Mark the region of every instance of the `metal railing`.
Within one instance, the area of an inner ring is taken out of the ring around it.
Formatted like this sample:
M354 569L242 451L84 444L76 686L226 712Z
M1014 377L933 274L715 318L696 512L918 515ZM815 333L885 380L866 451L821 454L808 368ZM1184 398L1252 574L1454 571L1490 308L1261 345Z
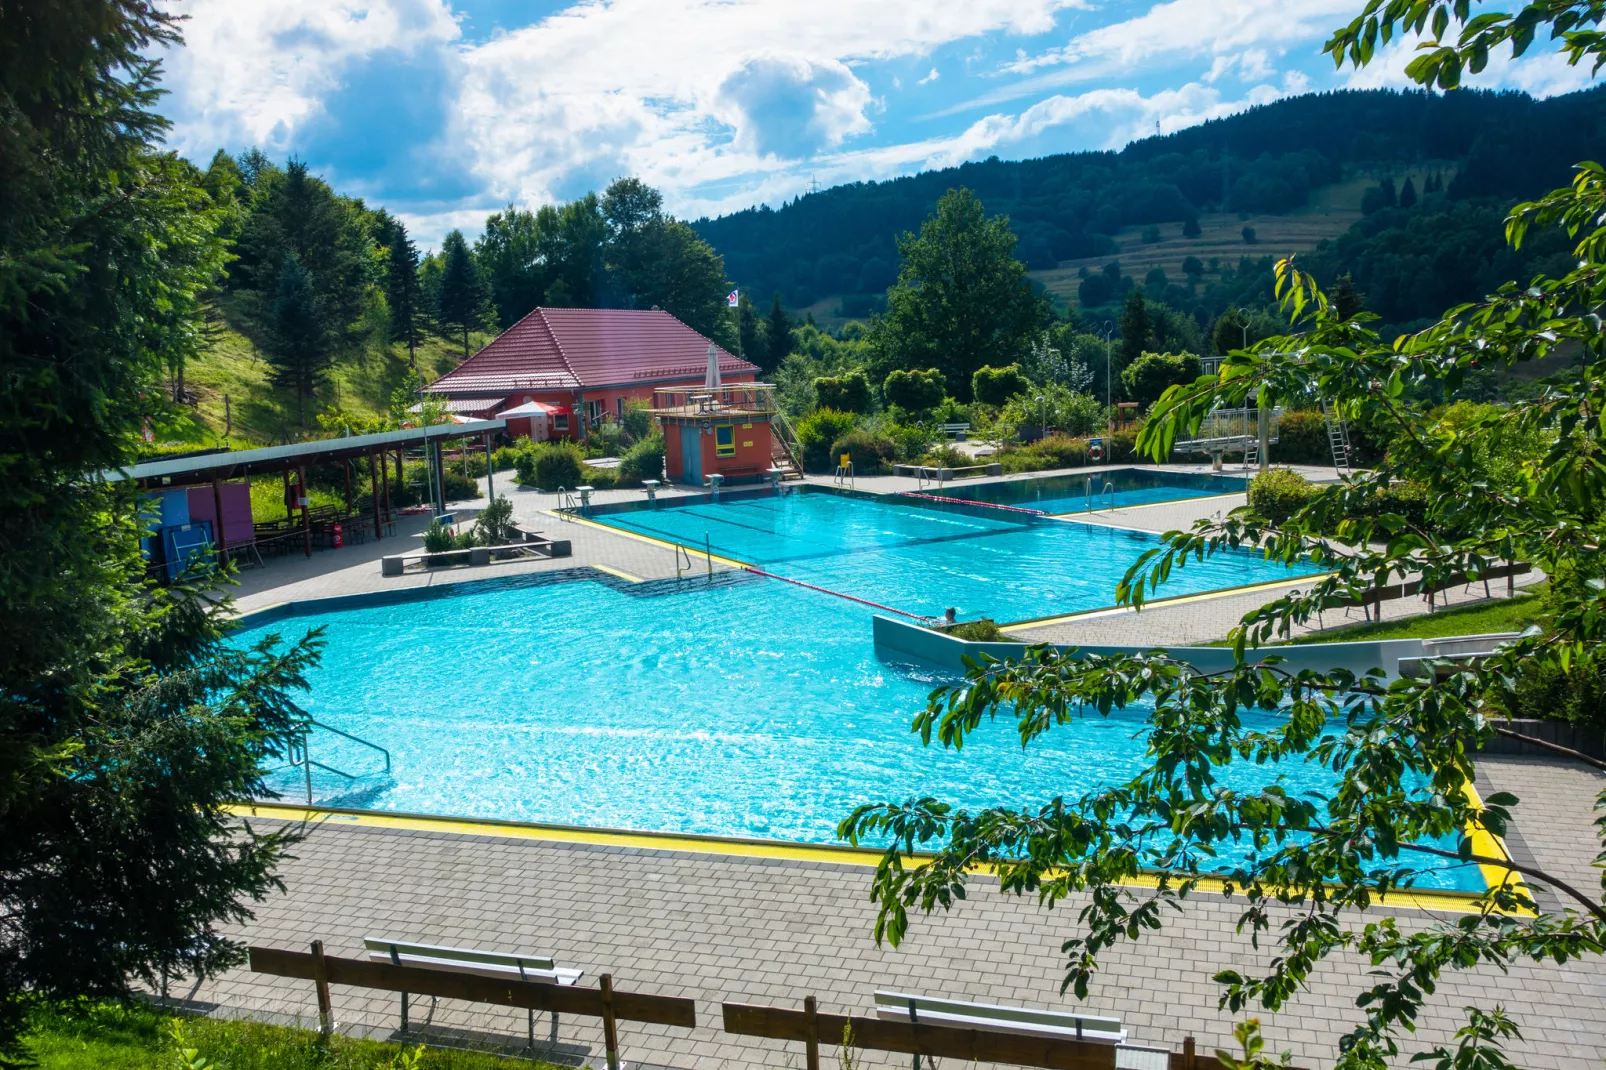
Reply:
M359 779L363 774L354 774L310 758L309 738L312 728L322 729L378 752L384 759L384 773L388 776L392 769L392 760L389 750L370 741L313 719L307 719L303 728L291 741L288 754L290 768L301 767L304 772L306 800L309 805L313 802L312 779L312 768L316 767L349 780Z
M1107 508L1113 510L1116 503L1116 492L1112 482L1105 481L1101 490L1095 495L1093 477L1088 477L1085 482L1085 511L1092 512L1096 505L1103 507L1107 504Z

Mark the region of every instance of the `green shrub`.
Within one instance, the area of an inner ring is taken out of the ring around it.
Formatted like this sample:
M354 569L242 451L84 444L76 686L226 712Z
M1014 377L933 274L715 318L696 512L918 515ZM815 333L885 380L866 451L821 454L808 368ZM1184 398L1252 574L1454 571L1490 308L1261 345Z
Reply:
M1087 462L1087 440L1060 435L1052 435L1039 440L1030 446L1004 450L998 458L1006 473L1013 473L1084 466Z
M444 475L444 500L449 502L476 499L484 496L476 480L464 475L460 468L448 468Z
M1606 678L1598 669L1576 665L1565 671L1553 663L1537 667L1526 663L1517 676L1514 698L1507 713L1512 717L1563 721L1606 728Z
M971 465L973 459L968 455L950 444L945 442L934 446L924 457L920 458L919 464L934 467L954 468Z
M945 377L937 369L915 370L897 369L888 374L883 385L883 394L887 403L916 414L928 412L941 404L945 396Z
M477 518L470 533L470 541L473 545L488 546L504 545L514 541L513 507L507 496L498 494L494 496Z
M812 472L830 472L834 466L834 460L831 455L831 445L856 426L856 419L852 413L821 407L801 418L795 426L795 433L804 455L802 459L805 469Z
M1192 353L1162 354L1144 352L1119 374L1128 399L1136 402L1145 410L1155 402L1168 387L1192 382L1200 376L1202 368L1199 358Z
M932 445L944 439L935 425L921 424L890 424L885 432L894 445L894 460L903 464L916 461L928 451Z
M933 418L940 424L967 423L971 421L971 412L969 406L960 403L952 397L945 397L933 413Z
M630 398L625 401L623 412L620 419L627 441L632 444L638 443L658 434L650 400L638 398Z
M545 491L553 491L559 488L573 488L582 482L582 457L579 449L572 443L565 440L537 445L530 455L528 462L521 459L517 467L516 479L521 485L532 486Z
M832 443L830 450L830 457L838 458L845 453L850 456L856 475L867 475L881 472L892 462L895 452L894 443L890 438L865 431L850 431Z
M1318 494L1321 490L1293 470L1282 468L1271 468L1266 472L1251 479L1248 491L1248 503L1254 511L1275 525L1281 525Z
M1140 453L1137 448L1137 439L1141 429L1141 423L1116 430L1106 441L1105 458L1102 463L1150 464L1155 462L1146 454Z
M1311 410L1286 411L1281 418L1277 445L1273 446L1271 455L1284 463L1297 464L1332 465L1332 455L1324 417L1319 411Z
M945 633L957 639L974 642L1007 642L1011 639L1003 634L996 622L989 618L982 618L977 620L960 623L944 628Z
M1377 493L1362 511L1362 515L1373 516L1392 514L1401 516L1408 524L1421 526L1427 523L1430 504L1429 491L1425 485L1411 481L1400 481Z
M664 470L665 441L663 434L653 434L642 439L629 448L622 457L619 472L619 484L623 486L636 486L648 479L662 479Z
M614 468L601 468L586 464L582 466L580 478L582 484L591 486L595 489L600 490L613 489L619 484L618 470Z
M515 469L519 456L529 451L530 446L535 444L527 438L520 438L511 444L497 448L493 451L492 458L494 470L499 472Z
M845 412L868 414L874 405L869 381L863 369L855 369L837 377L823 377L813 380L817 400L820 407Z
M1012 396L1030 391L1033 387L1029 379L1025 376L1019 363L1013 363L1004 367L983 366L974 373L972 379L972 389L975 400L984 404L1000 407L1006 404Z
M439 519L433 519L423 534L423 543L425 551L429 553L439 553L453 549L455 545L455 537L451 531L441 523Z
M536 482L535 466L536 454L533 450L519 452L515 458L515 481L521 486L534 486Z

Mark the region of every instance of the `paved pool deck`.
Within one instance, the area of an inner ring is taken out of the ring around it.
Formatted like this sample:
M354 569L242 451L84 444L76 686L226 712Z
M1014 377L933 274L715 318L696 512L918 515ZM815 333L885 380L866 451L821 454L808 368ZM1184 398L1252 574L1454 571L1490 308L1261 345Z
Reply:
M869 1013L878 987L1048 1008L1070 1008L1075 999L1060 996L1061 942L1076 933L1081 896L1044 911L1031 899L1003 895L985 878L953 913L915 918L902 948L875 946L867 865L516 838L512 834L366 826L350 818L316 822L280 871L287 888L255 907L256 920L231 931L251 944L301 950L318 937L332 955L361 958L366 935L551 954L564 966L584 968L588 985L608 971L620 990L689 996L697 1001L697 1029L621 1025L621 1046L627 1065L716 1070L802 1066L802 1050L779 1043L725 1035L719 1028L721 1001L797 1007L812 993L826 1012ZM1191 1034L1205 1053L1229 1045L1233 1015L1217 1009L1216 971L1260 969L1269 958L1235 933L1237 906L1207 895L1167 921L1164 931L1108 953L1085 1009L1123 1017L1134 1043L1176 1046ZM1528 1070L1595 1070L1606 1057L1606 969L1598 958L1558 966L1520 963L1506 973L1487 967L1452 974L1430 1000L1409 1052L1449 1040L1466 1005L1502 1006L1520 1021L1525 1039L1508 1050ZM1590 806L1606 777L1579 764L1520 758L1489 758L1480 764L1484 790L1509 790L1523 798L1508 846L1518 860L1545 865L1580 888L1596 887ZM1339 1037L1361 1020L1353 998L1372 983L1367 962L1340 955L1320 967L1309 989L1278 1013L1259 1012L1272 1051L1287 1051L1305 1068L1329 1064ZM175 985L170 993L215 1014L316 1022L312 984L235 970L200 985ZM490 1046L521 1044L526 1028L521 1013L450 1001L414 1000L413 1017L425 1037ZM344 1030L389 1039L397 1026L395 996L340 986L333 991L334 1016ZM600 1030L588 1020L562 1018L556 1048L547 1050L548 1022L537 1018L541 1053L566 1063L599 1063ZM1431 909L1384 910L1410 930L1459 916ZM907 1057L868 1057L868 1066L908 1066Z

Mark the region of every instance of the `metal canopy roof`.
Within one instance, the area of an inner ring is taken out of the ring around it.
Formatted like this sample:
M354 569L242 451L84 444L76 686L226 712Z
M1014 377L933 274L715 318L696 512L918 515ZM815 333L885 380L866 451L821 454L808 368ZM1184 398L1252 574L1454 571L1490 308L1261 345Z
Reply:
M149 485L183 485L237 477L256 472L275 472L308 465L362 457L382 450L422 444L427 441L456 439L504 429L507 423L503 418L415 428L253 449L148 461L127 468L103 472L102 477L109 482L132 480Z

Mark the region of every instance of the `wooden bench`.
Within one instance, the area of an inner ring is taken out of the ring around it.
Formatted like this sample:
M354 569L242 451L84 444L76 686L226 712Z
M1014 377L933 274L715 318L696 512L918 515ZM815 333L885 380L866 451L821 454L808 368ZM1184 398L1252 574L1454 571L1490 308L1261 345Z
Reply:
M559 968L550 956L453 948L413 943L386 938L367 937L364 941L370 960L400 966L409 966L478 976L571 986L577 983L583 975L583 970ZM400 992L400 1030L407 1033L409 1022L409 992ZM528 1010L528 1037L530 1045L534 1045L534 1008ZM557 1042L558 1013L554 1008L551 1012L551 1042Z
M366 941L369 959L349 959L326 955L321 941L312 941L310 953L251 946L248 961L252 972L314 981L320 1029L326 1035L336 1027L330 987L336 985L450 998L529 1010L530 1038L533 1047L533 1011L540 1010L602 1018L607 1070L620 1070L617 1022L628 1021L695 1029L695 1002L688 998L615 991L610 973L602 973L596 989L576 985L580 972L560 970L547 957L443 948L373 938Z
M1055 1011L977 1003L888 991L876 991L876 1015L881 1020L939 1026L1054 1040L1069 1040L1117 1047L1115 1064L1119 1070L1166 1070L1170 1054L1167 1050L1126 1046L1127 1032L1119 1018L1066 1011ZM914 1055L915 1070L919 1070L919 1054Z
M944 435L959 441L964 441L967 437L971 425L967 422L949 423L940 425L940 430Z
M1128 1035L1119 1018L1089 1015L1076 1012L1050 1011L968 1002L887 991L876 991L875 996L877 1017L887 1020L917 1022L991 1031L1075 1039L1100 1043L1122 1044Z

